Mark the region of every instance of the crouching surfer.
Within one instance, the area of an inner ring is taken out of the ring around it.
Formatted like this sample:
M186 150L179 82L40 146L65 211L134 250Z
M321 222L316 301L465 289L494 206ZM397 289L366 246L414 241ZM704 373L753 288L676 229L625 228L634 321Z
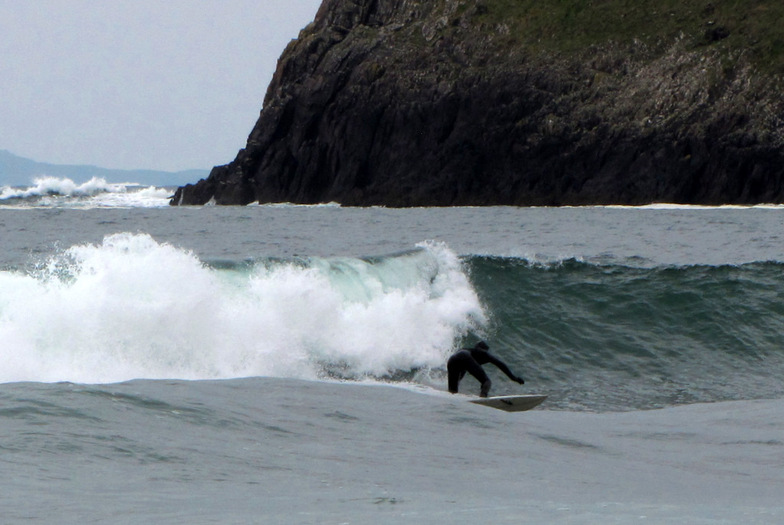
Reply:
M489 346L481 340L473 348L460 350L453 354L447 361L448 381L448 389L450 393L457 393L459 383L467 372L477 379L481 385L480 397L487 397L491 386L491 382L481 365L491 363L501 370L512 380L524 385L524 379L513 374L506 364L488 352Z

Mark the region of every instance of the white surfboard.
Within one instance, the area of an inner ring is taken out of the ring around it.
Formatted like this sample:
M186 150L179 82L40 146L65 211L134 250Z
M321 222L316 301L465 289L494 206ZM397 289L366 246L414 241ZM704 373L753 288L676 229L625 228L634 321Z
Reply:
M499 396L470 399L472 403L489 406L498 409L510 412L524 411L532 409L542 403L548 396L544 395L517 395Z

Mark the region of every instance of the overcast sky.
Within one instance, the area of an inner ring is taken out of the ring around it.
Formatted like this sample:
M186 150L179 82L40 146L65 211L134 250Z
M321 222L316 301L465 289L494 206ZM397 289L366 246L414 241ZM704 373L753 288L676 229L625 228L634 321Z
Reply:
M226 164L243 146L259 112L267 86L282 50L314 17L322 0L0 0L0 148L37 161L60 164L90 164L108 168L165 170L172 171Z

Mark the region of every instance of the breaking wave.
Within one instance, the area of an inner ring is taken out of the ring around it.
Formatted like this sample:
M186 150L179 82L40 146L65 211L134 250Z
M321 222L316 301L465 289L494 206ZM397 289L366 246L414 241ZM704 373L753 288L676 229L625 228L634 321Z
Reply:
M44 176L35 178L30 187L15 187L7 186L0 188L0 205L18 207L73 207L77 208L94 207L156 207L167 206L172 193L170 189L139 185L134 183L110 183L102 178L94 177L83 183L76 183L72 179Z

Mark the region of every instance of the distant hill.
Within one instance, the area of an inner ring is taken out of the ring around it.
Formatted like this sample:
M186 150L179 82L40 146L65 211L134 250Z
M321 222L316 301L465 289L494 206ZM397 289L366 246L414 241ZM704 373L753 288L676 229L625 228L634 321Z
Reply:
M720 0L324 0L314 19L284 51L246 145L228 165L214 167L207 179L177 189L173 204L321 203L338 202L346 206L561 205L678 203L683 204L737 204L784 203L784 4L779 0L730 1Z
M37 162L32 160L17 156L5 150L0 150L0 186L12 186L29 185L35 177L46 175L62 178L66 177L77 182L85 181L95 177L103 178L108 182L116 183L129 182L158 186L178 186L197 180L206 176L210 170L188 170L176 172L172 172L149 170L116 170L87 165L60 165Z

